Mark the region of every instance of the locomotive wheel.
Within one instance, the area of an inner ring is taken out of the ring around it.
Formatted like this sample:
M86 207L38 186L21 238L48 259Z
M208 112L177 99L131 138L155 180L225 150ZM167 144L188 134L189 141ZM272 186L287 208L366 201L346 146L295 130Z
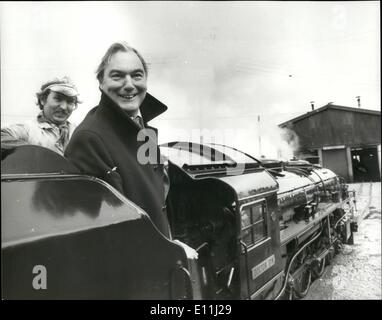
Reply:
M312 274L308 266L303 266L303 270L301 272L300 271L298 276L294 278L294 282L293 291L294 297L298 299L305 297L309 290L311 282L311 278Z
M311 269L312 271L312 275L314 279L320 278L323 274L325 269L326 261L326 256L323 258L322 258L320 262L315 262Z

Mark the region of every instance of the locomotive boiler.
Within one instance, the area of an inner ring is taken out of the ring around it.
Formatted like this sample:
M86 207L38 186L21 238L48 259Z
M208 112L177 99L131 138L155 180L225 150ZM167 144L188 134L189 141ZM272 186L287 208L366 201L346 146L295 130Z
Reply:
M161 146L161 151L168 159L168 172L171 184L167 200L167 214L173 238L169 240L157 230L145 212L102 180L82 175L62 157L44 148L33 146L20 147L2 160L2 293L4 299L273 299L301 298L308 292L311 282L322 275L324 269L345 242L351 245L357 226L354 220L354 194L348 190L343 180L330 170L300 161L283 162L270 160L259 161L247 154L223 145L174 142ZM188 260L182 247L172 239L178 239L199 251L198 260Z

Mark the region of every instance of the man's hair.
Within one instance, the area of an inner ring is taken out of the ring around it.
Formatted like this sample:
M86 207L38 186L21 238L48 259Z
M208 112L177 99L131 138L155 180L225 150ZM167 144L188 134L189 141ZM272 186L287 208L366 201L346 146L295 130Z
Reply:
M36 93L37 101L36 103L42 111L43 108L43 104L46 100L51 90L46 88L54 84L70 84L70 85L75 87L73 83L69 78L65 76L62 79L56 78L45 83L41 85L40 91ZM74 103L76 107L79 102L77 97L76 96L72 97L67 96L63 94L62 94L69 103Z
M134 48L129 45L125 42L116 42L118 43L113 43L109 48L103 57L100 64L97 69L96 72L96 77L100 83L103 79L104 75L104 71L107 65L110 61L113 55L117 53L118 52L128 52L132 51L133 52L137 55L141 62L143 66L146 76L148 73L148 69L147 64L141 54Z

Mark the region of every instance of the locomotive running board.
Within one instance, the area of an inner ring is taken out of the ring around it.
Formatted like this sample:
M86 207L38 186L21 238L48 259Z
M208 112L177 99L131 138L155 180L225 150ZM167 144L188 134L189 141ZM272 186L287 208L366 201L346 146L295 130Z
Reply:
M307 223L303 220L300 220L298 223L292 222L288 225L288 227L280 231L280 239L281 245L288 243L292 239L296 237L296 235L301 235L302 231L306 232L312 228L318 223L325 218L336 209L340 207L342 203L331 204L325 203L326 207L321 209L317 212L315 214L316 217Z

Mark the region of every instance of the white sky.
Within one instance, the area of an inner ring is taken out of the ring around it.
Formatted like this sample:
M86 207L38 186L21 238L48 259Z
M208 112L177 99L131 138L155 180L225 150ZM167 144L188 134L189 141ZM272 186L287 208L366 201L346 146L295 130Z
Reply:
M309 101L314 101L317 108L330 102L357 108L356 96L361 96L362 108L380 110L380 1L282 2L236 2L151 1L143 2L0 2L1 40L1 115L2 125L33 118L38 111L35 101L35 95L42 83L54 77L67 75L76 83L84 103L72 114L71 121L79 123L90 109L98 104L99 98L98 84L94 73L106 49L115 41L126 41L139 50L149 64L150 69L148 82L149 92L168 105L170 110L151 123L160 129L160 142L183 139L199 141L199 133L203 133L205 141L213 134L215 141L229 144L258 156L262 154L272 157L276 156L277 149L285 149L284 156L290 151L282 141L276 125L311 110Z

